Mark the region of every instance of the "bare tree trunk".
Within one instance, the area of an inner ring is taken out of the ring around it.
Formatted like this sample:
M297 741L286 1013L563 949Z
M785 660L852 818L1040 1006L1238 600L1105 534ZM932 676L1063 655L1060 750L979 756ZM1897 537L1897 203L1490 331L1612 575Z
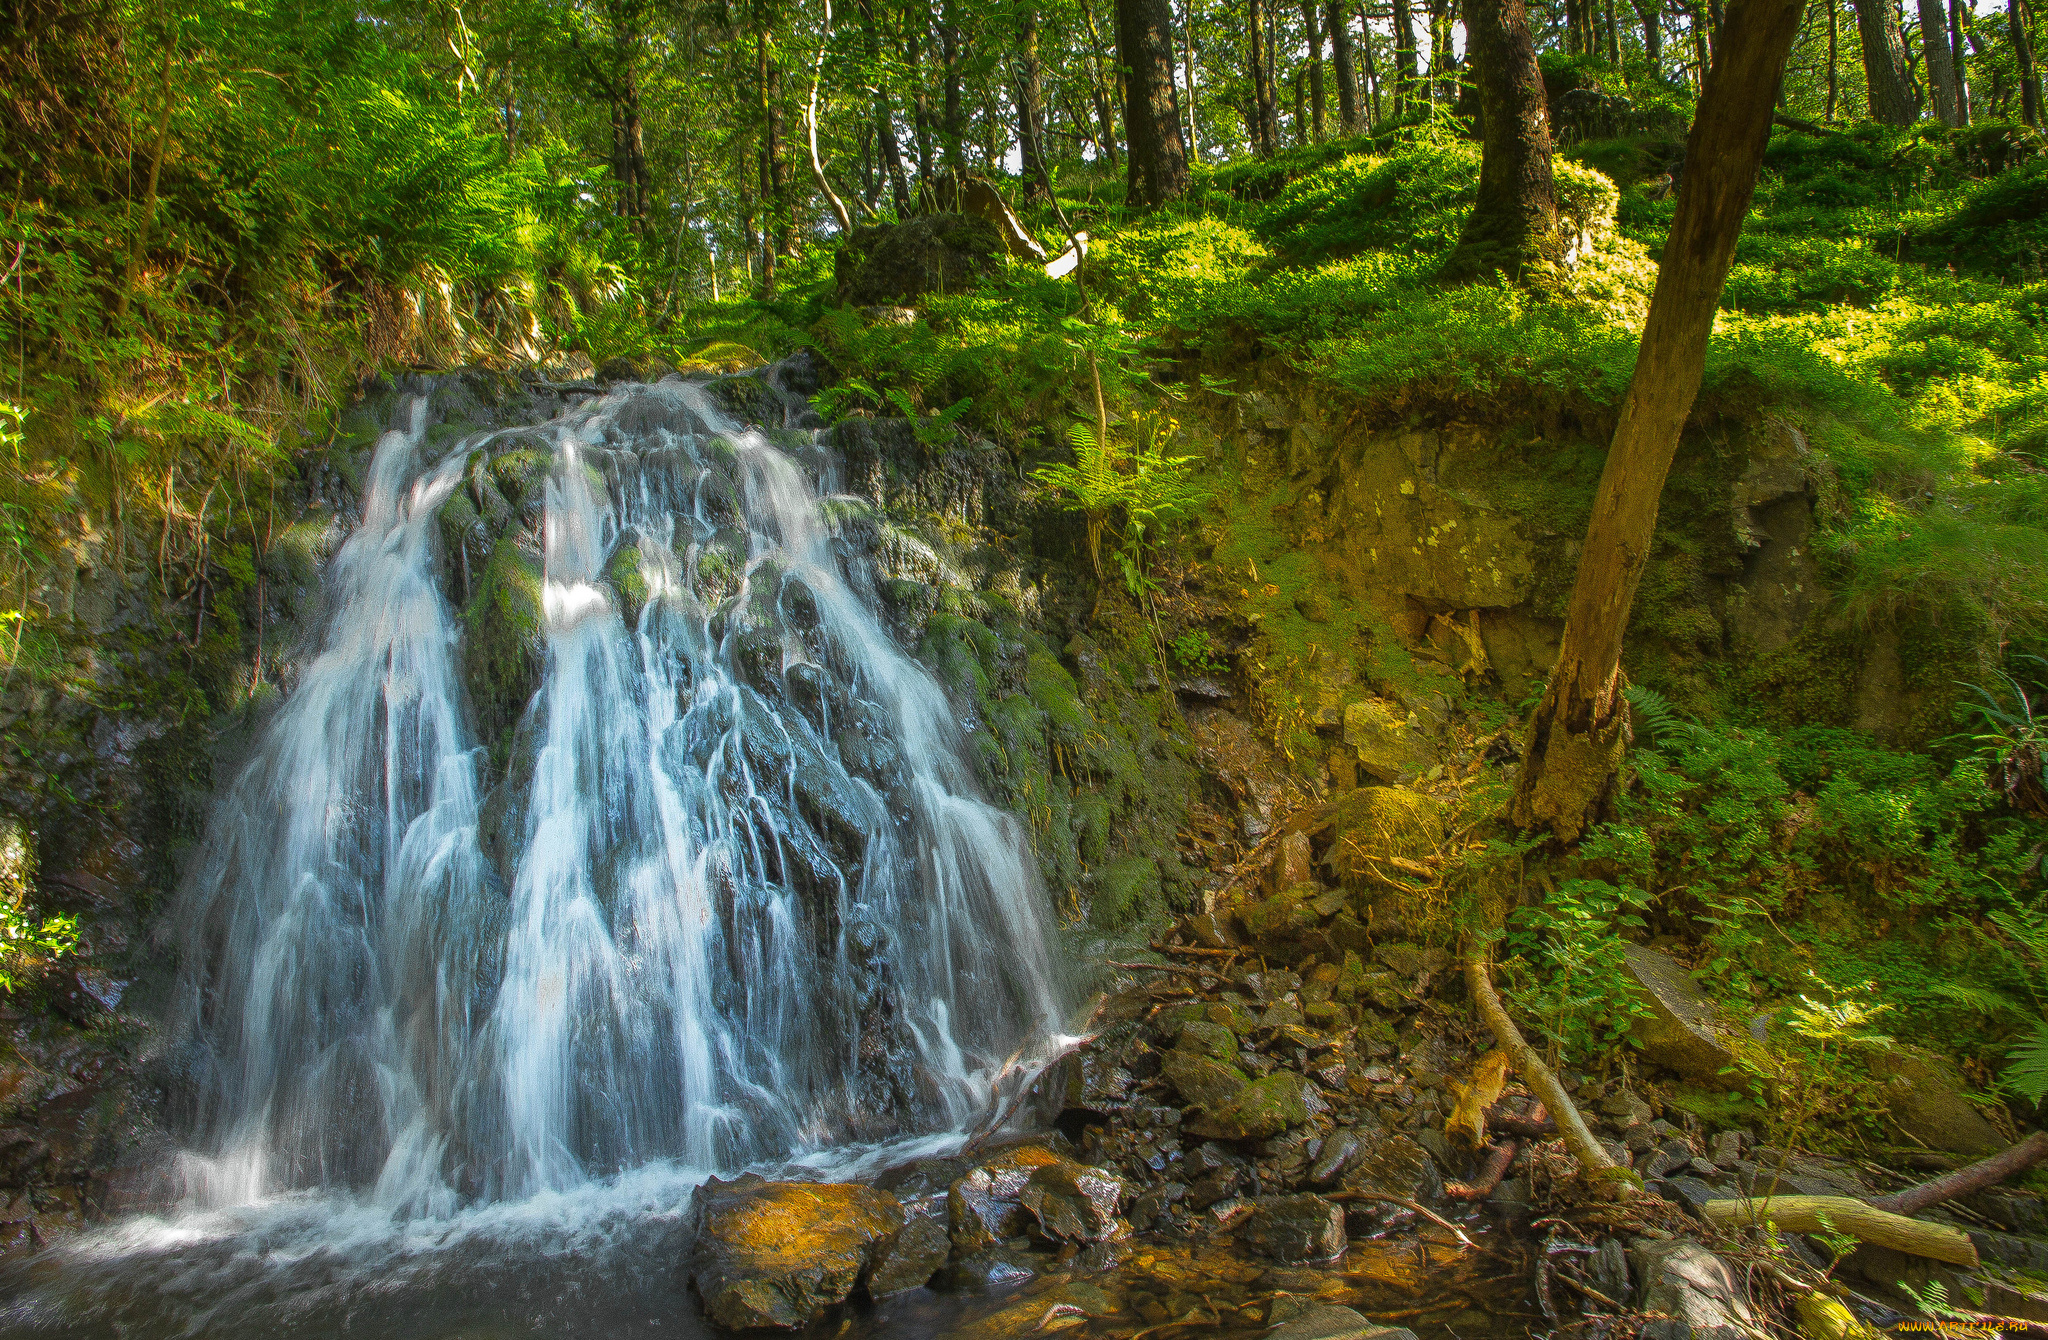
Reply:
M1452 40L1452 0L1427 0L1431 39L1430 96L1432 102L1449 102L1452 98L1457 63ZM1589 7L1593 0L1584 0Z
M1917 0L1926 70L1926 82L1935 117L1945 126L1955 127L1960 125L1954 66L1952 62L1944 0Z
M2021 0L2008 0L2009 26L2017 70L2023 123L2036 127L2042 126L2042 96L2034 59L2028 8Z
M1645 55L1653 69L1661 71L1662 49L1662 28L1658 11L1661 7L1661 0L1636 0L1636 10L1643 29Z
M1023 173L1022 195L1031 198L1041 193L1047 176L1042 139L1043 119L1040 88L1039 17L1035 0L1020 0L1017 46L1013 85L1018 124L1020 156Z
M1918 115L1917 102L1905 72L1907 63L1895 0L1854 0L1865 69L1871 119L1893 126L1910 125Z
M1082 0L1082 13L1089 40L1090 66L1090 92L1102 130L1102 136L1109 162L1113 170L1120 165L1118 144L1119 138L1114 111L1118 98L1117 89L1120 81L1116 78L1112 61L1106 53L1091 0Z
M921 188L933 176L932 120L929 95L922 62L924 42L919 30L925 20L926 12L922 7L915 7L907 13L904 31L904 55L911 74L913 89L911 101L914 138L913 143Z
M1118 60L1125 72L1125 125L1128 138L1129 202L1154 208L1185 193L1189 175L1178 122L1173 66L1170 0L1116 0Z
M1308 72L1313 142L1320 143L1325 137L1326 126L1323 48L1318 0L1302 0L1304 27L1308 48Z
M818 108L824 58L832 27L831 0L823 0L823 29L818 53L814 66L813 80L805 119L810 166L815 184L826 199L842 234L850 233L852 225L850 216L844 203L833 189L826 177L820 155L818 140Z
M955 0L941 0L939 27L944 87L941 138L947 165L956 174L964 175L967 170L965 151L966 131L962 93L962 57L959 26L954 8Z
M1964 21L1963 0L1948 0L1948 37L1956 82L1958 125L1967 127L1972 121L1971 95L1968 77L1967 50L1963 29Z
M1269 55L1265 48L1265 0L1249 0L1248 33L1250 43L1248 65L1253 88L1254 116L1253 139L1256 150L1261 156L1270 157L1278 151Z
M1613 0L1602 0L1605 28L1606 52L1608 63L1618 69L1621 63L1619 44L1619 30Z
M1482 164L1477 199L1462 228L1458 245L1437 274L1439 282L1456 285L1496 275L1521 281L1532 270L1559 260L1563 250L1553 181L1546 93L1523 0L1464 0L1463 15L1481 112Z
M1836 119L1839 90L1838 61L1840 0L1823 0L1828 6L1828 25L1827 87L1824 120L1831 123Z
M170 134L172 117L171 86L173 72L176 66L181 30L173 24L171 40L165 51L159 90L160 122L152 148L144 193L116 306L116 321L125 321L139 275L156 209L160 174Z
M1419 82L1419 63L1413 28L1413 17L1410 0L1392 0L1392 12L1395 46L1395 70L1396 90L1393 110L1397 116L1406 111L1417 94L1416 86Z
M1190 163L1200 162L1200 147L1197 110L1198 104L1197 61L1195 35L1196 12L1195 7L1197 0L1184 0L1182 28L1186 101L1181 118L1187 141Z
M1663 484L1701 382L1707 343L1764 152L1787 55L1798 28L1802 0L1733 0L1686 146L1685 172L1631 381L1594 501L1557 661L1530 725L1509 818L1521 829L1545 827L1567 842L1603 816L1615 790L1628 730L1619 663L1622 642L1636 590L1652 546Z
M1329 0L1326 10L1326 19L1330 34L1338 97L1340 132L1347 135L1356 134L1363 130L1357 73L1348 18L1341 0Z
M1369 10L1361 0L1359 14L1361 26L1359 49L1364 75L1364 108L1372 124L1377 124L1383 116L1381 81L1375 50L1375 35L1371 25ZM1360 129L1365 129L1366 125L1362 123Z

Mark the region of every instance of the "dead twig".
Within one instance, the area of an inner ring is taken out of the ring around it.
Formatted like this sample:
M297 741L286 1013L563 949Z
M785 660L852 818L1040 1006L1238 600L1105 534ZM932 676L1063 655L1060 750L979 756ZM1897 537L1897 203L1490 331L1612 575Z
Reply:
M1407 1209L1453 1234L1464 1248L1478 1250L1477 1246L1458 1226L1413 1200L1385 1193L1369 1191L1347 1191L1333 1194L1324 1198L1336 1202L1344 1202L1361 1200L1393 1204Z
M1105 960L1105 966L1124 970L1161 972L1186 976L1204 980L1212 980L1220 978L1223 974L1216 970L1203 970L1168 964L1156 964Z

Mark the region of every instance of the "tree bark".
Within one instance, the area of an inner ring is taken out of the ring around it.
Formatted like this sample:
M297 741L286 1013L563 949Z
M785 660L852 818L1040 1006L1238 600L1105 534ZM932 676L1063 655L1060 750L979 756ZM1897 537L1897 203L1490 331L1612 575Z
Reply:
M1964 16L1963 0L1948 0L1948 37L1956 83L1958 125L1967 127L1972 121L1971 97L1968 77L1967 48L1963 32Z
M832 28L831 0L823 0L823 26L818 53L814 66L813 81L806 113L806 128L809 163L815 184L828 203L842 234L850 233L852 227L850 215L844 203L827 180L820 155L818 137L818 110L824 58Z
M1823 0L1828 6L1828 32L1827 83L1824 120L1831 123L1836 119L1839 91L1838 62L1840 0Z
M1375 53L1375 35L1371 25L1369 9L1361 1L1360 8L1361 27L1359 49L1364 77L1364 97L1360 130L1366 129L1369 124L1378 124L1383 114L1381 86L1382 82Z
M1482 161L1477 200L1462 229L1459 244L1438 272L1439 282L1457 285L1496 275L1519 282L1533 269L1558 260L1563 252L1552 172L1546 93L1523 0L1464 0L1464 20L1481 112Z
M1951 56L1944 0L1917 0L1926 70L1926 82L1935 117L1945 126L1955 127L1960 125L1954 65Z
M2048 1132L2036 1132L2001 1152L1945 1175L1870 1202L1874 1208L1900 1215L1912 1216L1952 1198L1964 1196L2010 1178L2048 1159Z
M1797 31L1802 0L1733 0L1686 146L1685 171L1629 388L1594 500L1557 661L1530 723L1510 818L1520 829L1546 827L1568 843L1604 815L1617 783L1627 730L1620 669L1621 646L1634 596L1653 542L1661 490L1702 379L1706 347L1768 136L1785 60Z
M1181 118L1186 137L1190 163L1199 162L1201 153L1199 137L1197 109L1198 102L1197 63L1195 36L1195 0L1185 0L1184 15L1182 26L1185 83L1187 102Z
M1088 0L1082 0L1082 12L1089 39L1090 67L1090 92L1102 130L1102 138L1110 165L1114 170L1120 166L1119 136L1113 108L1118 100L1116 90L1120 82L1114 77L1113 63L1105 51L1092 3Z
M1415 97L1420 76L1418 56L1413 27L1413 16L1410 0L1392 0L1392 15L1395 45L1395 72L1396 86L1394 109L1396 116L1406 111Z
M1452 100L1456 77L1457 60L1452 41L1452 0L1427 0L1427 9L1430 19L1431 53L1430 76L1430 98L1432 102L1448 102Z
M1043 115L1040 90L1039 17L1035 0L1022 0L1018 7L1017 49L1013 80L1013 93L1017 114L1023 184L1020 193L1028 199L1044 192L1041 182L1047 179L1043 145Z
M966 131L963 105L961 40L954 0L942 0L938 30L943 68L943 118L941 126L941 139L948 168L958 175L965 175L967 168L965 153Z
M1301 0L1305 34L1308 46L1308 72L1312 138L1318 144L1325 138L1326 128L1323 46L1318 0Z
M2030 30L2028 9L2022 0L2008 0L2009 29L2017 68L2022 118L2025 124L2036 127L2042 126L2041 90L2037 76Z
M1270 157L1278 151L1269 55L1265 48L1265 0L1249 0L1248 26L1249 50L1248 66L1253 88L1254 119L1253 139L1256 150L1261 156Z
M1906 73L1906 58L1895 0L1854 0L1865 69L1871 119L1892 126L1909 126L1917 117L1918 105Z
M1636 11L1643 28L1645 56L1653 68L1661 71L1662 47L1662 31L1659 14L1660 0L1637 0Z
M1596 1176L1604 1172L1611 1174L1616 1165L1590 1131L1568 1093L1512 1021L1491 982L1491 966L1483 946L1469 945L1464 956L1464 975L1478 1012L1502 1050L1506 1052L1524 1083L1549 1112L1565 1142L1585 1173Z
M1178 121L1173 68L1172 15L1169 0L1116 0L1118 60L1125 72L1125 123L1128 140L1128 193L1130 202L1152 209L1185 193L1189 173Z
M1347 135L1359 133L1363 128L1356 66L1348 19L1341 0L1329 0L1326 11L1327 24L1330 34L1338 99L1340 132Z

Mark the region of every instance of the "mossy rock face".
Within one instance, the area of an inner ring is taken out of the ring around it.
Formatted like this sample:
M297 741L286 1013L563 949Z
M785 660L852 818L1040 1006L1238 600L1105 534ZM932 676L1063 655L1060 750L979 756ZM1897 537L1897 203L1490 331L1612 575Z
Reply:
M834 259L839 301L857 306L913 305L926 296L963 293L998 273L1006 250L997 227L983 219L955 213L933 213L898 224L855 229Z
M1098 890L1091 906L1091 922L1101 929L1111 929L1132 923L1146 912L1154 909L1161 891L1160 874L1156 859L1147 855L1127 857L1111 863L1101 872Z
M1443 834L1443 818L1440 803L1424 793L1392 787L1362 787L1344 794L1331 806L1319 833L1324 840L1323 865L1349 890L1366 895L1368 899L1390 886L1388 858L1417 862L1433 853Z
M479 732L501 767L511 734L540 685L546 655L542 595L544 576L542 560L514 535L499 540L463 614L464 625L463 668L466 688L477 716Z
M1238 1052L1237 1037L1228 1027L1202 1019L1188 1019L1181 1024L1175 1046L1175 1050L1227 1061L1233 1059Z
M900 1204L890 1194L865 1185L776 1182L743 1179L734 1183L709 1182L692 1197L697 1239L692 1277L711 1320L726 1328L799 1327L850 1295L875 1256L893 1240L905 1221Z
M1315 884L1299 884L1245 908L1239 914L1251 942L1270 956L1290 960L1321 930L1322 916L1311 904L1323 891Z
M1236 1140L1264 1139L1306 1121L1325 1106L1308 1079L1283 1070L1248 1085L1232 1099L1186 1125L1191 1133L1209 1138Z
M1220 1108L1235 1098L1249 1083L1248 1077L1233 1066L1193 1051L1176 1049L1165 1054L1162 1060L1162 1073L1188 1103L1207 1109Z

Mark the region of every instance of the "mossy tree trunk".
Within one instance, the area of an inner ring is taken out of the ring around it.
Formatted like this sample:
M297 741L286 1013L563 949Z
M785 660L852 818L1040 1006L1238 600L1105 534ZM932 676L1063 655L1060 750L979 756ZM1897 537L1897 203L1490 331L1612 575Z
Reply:
M1046 178L1043 154L1043 119L1039 41L1039 15L1035 0L1021 0L1016 9L1016 45L1013 85L1013 101L1016 109L1023 184L1020 191L1027 198L1035 198L1044 191L1040 183Z
M1188 182L1188 167L1180 129L1173 68L1172 15L1169 0L1116 0L1117 54L1124 73L1129 202L1154 208L1183 194Z
M1480 183L1474 208L1465 221L1458 245L1439 270L1438 281L1455 285L1498 275L1516 281L1561 256L1563 247L1553 182L1546 92L1522 0L1464 0L1468 56L1473 67L1481 114L1483 146Z
M1918 116L1918 105L1906 72L1907 64L1896 0L1854 0L1866 76L1871 119L1892 126L1910 125Z
M1363 129L1356 64L1347 13L1339 0L1330 0L1326 7L1327 23L1330 33L1338 99L1340 134L1355 134Z
M1409 0L1392 0L1392 8L1395 48L1395 86L1394 113L1398 115L1406 110L1415 96L1419 75L1418 56L1413 27L1413 13Z
M2030 18L2029 7L2021 0L2008 0L2008 24L2016 65L2020 93L2022 119L2026 125L2038 127L2042 126L2041 88L2038 80L2029 25Z
M1270 52L1265 49L1265 5L1262 0L1249 0L1247 31L1249 40L1248 69L1252 84L1254 123L1252 137L1256 150L1261 156L1270 157L1277 151L1276 118L1270 64Z
M1635 593L1652 544L1663 484L1702 379L1707 342L1764 151L1785 61L1798 26L1802 0L1733 0L1686 146L1686 168L1630 385L1595 497L1556 665L1530 723L1510 817L1522 829L1546 827L1568 842L1603 816L1617 783L1628 730L1619 668L1622 641Z

